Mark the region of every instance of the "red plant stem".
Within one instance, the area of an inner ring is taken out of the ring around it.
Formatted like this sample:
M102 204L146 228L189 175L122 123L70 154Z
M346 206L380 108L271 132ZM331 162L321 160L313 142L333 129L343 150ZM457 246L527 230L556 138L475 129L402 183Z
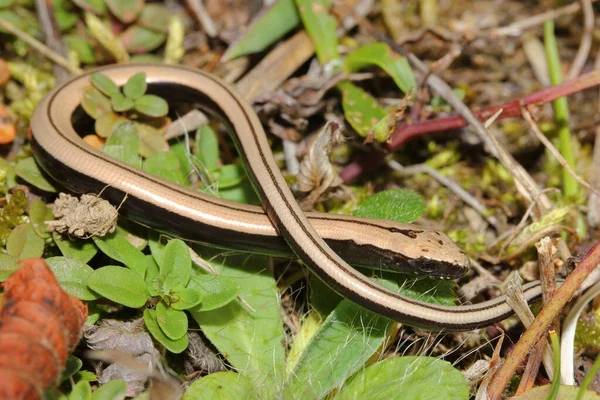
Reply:
M498 118L520 117L521 113L521 107L548 102L595 86L600 85L600 70L596 70L589 73L555 86L549 87L533 93L518 100L514 100L500 105L490 107L474 113L480 120L486 120L501 108L503 111ZM393 151L397 149L413 138L435 132L443 131L465 127L467 123L460 115L446 117L427 121L403 124L397 127L386 146L388 150ZM352 181L366 171L372 170L384 160L383 154L369 154L360 157L345 167L340 176L345 183Z
M482 121L486 120L499 110L504 109L498 119L521 116L521 107L552 101L558 98L565 96L596 86L600 84L600 69L589 73L555 86L549 87L533 93L521 99L508 102L498 106L492 106L474 113ZM403 124L398 127L392 136L388 145L388 150L394 150L399 147L411 138L433 132L459 128L467 126L467 122L459 115L421 122Z

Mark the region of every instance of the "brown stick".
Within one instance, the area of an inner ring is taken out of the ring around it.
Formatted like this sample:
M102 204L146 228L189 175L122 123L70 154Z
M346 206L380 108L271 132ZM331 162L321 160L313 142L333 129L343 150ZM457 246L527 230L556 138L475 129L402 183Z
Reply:
M596 267L600 262L600 241L591 248L578 266L557 290L546 306L543 307L535 319L533 323L523 335L507 358L505 362L494 376L488 388L488 398L491 400L496 400L500 399L504 389L520 364L535 344L567 303L585 279Z

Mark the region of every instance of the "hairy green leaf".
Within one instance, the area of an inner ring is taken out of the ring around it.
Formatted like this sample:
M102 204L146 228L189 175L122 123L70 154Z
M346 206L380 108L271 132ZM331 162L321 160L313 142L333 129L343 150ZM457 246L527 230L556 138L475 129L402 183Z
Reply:
M44 240L37 235L32 225L30 224L21 224L13 229L7 239L6 247L8 254L15 257L20 260L35 257L40 257L43 255L45 244Z
M60 250L63 256L86 263L94 257L98 250L93 241L80 239L75 239L73 240L62 236L56 232L53 232L52 236L55 243Z
M449 362L432 357L412 356L406 356L387 359L376 363L363 369L346 384L334 398L338 400L343 400L373 398L395 398L398 393L402 393L402 399L411 400L469 400L469 383L460 371L452 367Z
M15 172L17 176L37 188L44 191L54 193L58 191L54 185L45 175L31 156L18 161L15 167Z
M137 273L129 269L117 266L106 266L95 270L88 279L88 286L95 291L104 297L116 303L132 308L139 308L145 305L150 296L147 290L144 279Z
M183 396L183 400L217 400L246 399L255 398L255 394L250 381L243 375L233 372L216 372L203 377L193 382L187 389Z
M88 281L94 270L85 263L65 257L51 257L46 259L46 263L53 272L63 289L70 294L82 300L91 301L100 298L98 294L90 290L88 286Z
M410 223L414 221L424 214L426 206L422 197L415 192L407 189L392 189L377 193L363 200L353 214L356 216L379 219L386 219L404 223Z

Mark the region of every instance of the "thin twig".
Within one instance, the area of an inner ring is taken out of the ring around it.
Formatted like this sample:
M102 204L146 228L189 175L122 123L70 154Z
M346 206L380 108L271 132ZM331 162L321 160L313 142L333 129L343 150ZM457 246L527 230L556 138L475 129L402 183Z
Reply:
M492 145L492 149L491 153L496 157L512 176L515 181L516 187L520 194L524 196L532 204L536 198L539 199L539 203L543 210L547 210L551 209L551 205L550 201L544 193L537 185L529 173L514 158L506 148L500 144L493 133L486 129L488 133L488 138Z
M588 200L588 214L587 218L588 222L591 227L596 227L600 225L600 198L596 196L590 196ZM596 171L600 170L600 126L597 126L595 130L595 140L593 156L590 171ZM591 186L600 190L600 174L595 173L591 173L589 177ZM600 51L596 53L595 65L595 69L600 69ZM600 92L599 90L597 104L597 113L600 113Z
M56 21L53 15L53 6L51 2L44 0L36 0L36 10L39 22L43 32L47 46L58 54L66 58L67 54L66 46L61 40L60 35L60 31L56 25ZM69 79L69 74L68 69L56 63L53 66L53 72L57 85Z
M590 0L580 0L583 13L584 21L582 35L579 47L576 55L566 76L567 80L577 77L583 69L588 58L591 47L594 27L594 14L591 2Z
M523 117L536 137L552 154L563 168L580 184L589 190L589 191L597 196L600 196L600 192L596 191L594 188L578 175L575 172L560 153L541 131L535 122L530 112L524 106L522 112Z
M40 53L55 63L65 68L75 75L83 74L83 70L70 64L67 60L60 55L50 49L42 43L28 34L17 28L5 20L0 18L0 26L9 32L25 42Z
M209 37L216 37L218 33L217 29L214 23L208 14L203 4L202 0L185 0L188 6L197 19L204 29L204 30Z
M547 20L556 19L562 16L577 13L581 7L577 1L566 6L520 20L504 27L491 29L487 32L491 37L500 36L518 36L526 29L534 27L542 24ZM486 34L486 31L482 32Z

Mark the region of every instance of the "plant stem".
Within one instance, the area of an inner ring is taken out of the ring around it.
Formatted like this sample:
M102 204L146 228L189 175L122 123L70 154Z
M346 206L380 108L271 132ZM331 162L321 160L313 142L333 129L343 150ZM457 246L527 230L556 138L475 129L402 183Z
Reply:
M573 168L575 164L571 140L571 134L569 128L569 113L567 100L564 96L553 101L553 105L558 131L560 152L568 164ZM556 39L554 33L554 24L553 20L547 20L544 24L544 42L550 75L551 85L558 85L563 81ZM573 199L577 196L579 189L577 182L572 177L567 170L563 169L563 193L566 198Z

